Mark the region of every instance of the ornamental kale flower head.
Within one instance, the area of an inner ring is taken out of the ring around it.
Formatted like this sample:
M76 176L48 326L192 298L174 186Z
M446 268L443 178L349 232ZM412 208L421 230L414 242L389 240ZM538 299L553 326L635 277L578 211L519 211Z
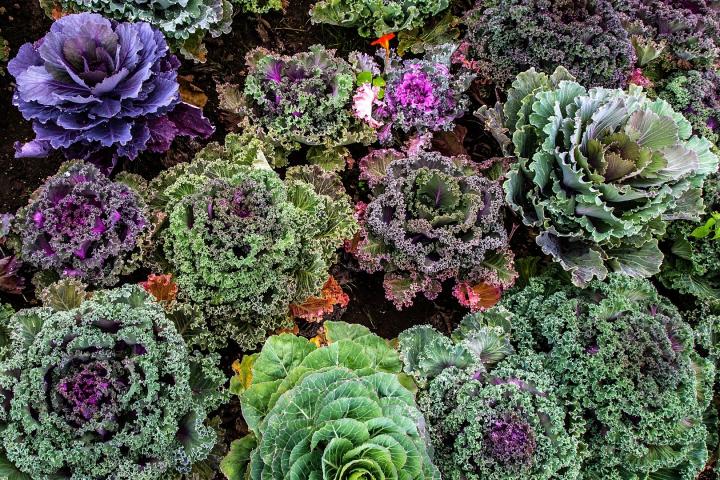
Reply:
M635 58L632 46L618 14L608 0L479 0L475 10L469 12L465 20L468 30L465 42L467 61L478 70L479 76L502 86L512 81L517 74L530 68L536 68L541 71L551 71L562 64L585 85L611 87L624 86Z
M202 40L208 32L214 37L229 32L234 8L229 0L165 0L161 2L142 0L127 0L120 2L112 0L40 0L41 4L48 14L55 16L58 11L74 13L85 12L93 12L118 21L141 21L149 23L161 31L172 48L181 51L184 55L204 62L207 51ZM275 1L270 1L268 7Z
M238 375L231 380L231 390L239 394L243 415L251 434L232 443L230 453L220 465L228 480L306 478L321 480L359 479L370 480L440 480L426 448L425 421L415 405L413 394L401 379L401 366L398 355L389 342L371 333L367 328L342 322L326 322L327 345L319 347L305 338L287 334L270 337L261 352L245 358L240 366Z
M174 325L165 315L163 308L137 286L127 286L114 290L96 292L90 300L84 299L80 292L71 293L67 282L56 291L67 289L51 306L20 311L8 321L11 344L6 357L0 361L0 427L3 431L0 454L6 461L3 472L14 478L31 478L41 480L53 478L84 479L123 479L158 480L189 472L192 464L206 458L216 442L216 434L206 423L207 413L221 404L224 375L214 366L215 358L191 355Z
M609 269L640 278L658 273L663 257L658 247L658 238L664 234L667 220L696 219L702 211L701 192L704 177L717 169L718 159L711 151L711 144L707 139L691 136L692 126L664 100L650 101L639 87L631 86L628 91L597 88L588 91L560 67L551 77L530 70L517 76L504 107L505 125L510 129L518 162L513 167L504 186L508 202L522 217L524 224L540 229L536 242L570 273L575 284L582 285L594 277L605 278Z
M504 297L500 305L513 313L511 337L520 355L542 351L546 367L556 381L565 404L571 406L573 418L582 419L587 458L582 470L587 478L652 478L654 473L662 477L693 480L704 466L708 456L706 445L707 431L702 417L711 400L714 371L712 363L694 352L694 332L668 300L660 296L648 280L631 278L617 273L610 274L607 281L594 280L583 290L561 280L559 269L553 268L542 276L534 278L525 289L512 292Z
M422 291L428 299L436 298L442 288L442 282L450 279L473 286L482 283L501 289L510 286L514 280L513 260L502 215L502 191L498 184L480 175L474 165L463 157L445 157L438 153L422 151L407 158L392 150L374 151L361 161L361 178L368 180L373 189L373 198L361 214L361 238L356 254L362 268L370 272L385 271L385 296L399 308L411 305L414 296Z
M111 181L94 166L80 162L71 162L64 165L56 175L50 178L34 193L28 205L20 210L14 223L22 243L21 253L23 260L41 269L52 270L63 276L73 277L95 285L111 285L117 282L119 275L132 272L133 265L129 256L136 250L139 240L150 227L144 202L133 190L121 183Z
M323 23L347 27L356 27L361 37L380 37L387 34L404 30L410 30L421 27L433 16L448 8L449 4L448 0L385 0L380 2L368 0L320 0L311 7L310 16L313 23Z
M160 234L161 250L179 287L179 298L200 306L211 329L210 347L222 346L231 338L246 349L263 341L268 333L287 325L290 304L301 304L311 296L318 296L329 275L329 269L336 249L357 230L349 199L335 188L335 176L316 167L289 169L284 182L266 163L258 161L256 167L243 165L232 146L234 137L228 137L228 147L211 146L192 163L180 165L162 175L151 187L157 193L160 207L168 217L168 226Z
M355 102L354 108L356 116L364 119L372 126L379 129L380 140L386 142L392 140L393 131L409 132L422 134L429 131L452 130L455 120L464 114L469 101L465 93L475 75L465 70L461 71L452 68L451 56L456 47L450 44L429 49L424 60L413 59L405 60L394 58L387 67L384 75L385 85L382 99L378 98L378 87L373 87L368 84L362 84L354 98ZM374 92L371 111L366 115L361 106L368 90Z
M473 319L465 320L476 320L464 330L453 334L454 342L428 326L413 327L399 335L400 350L405 370L420 382L418 404L428 423L429 434L435 454L435 462L444 478L452 480L501 480L521 478L530 480L575 479L580 478L581 456L578 451L579 437L573 432L561 399L557 395L552 376L543 368L541 356L533 354L521 356L514 355L502 327ZM506 312L498 312L497 318L511 316ZM489 373L490 364L496 364Z
M46 36L34 44L25 44L7 67L18 84L12 101L27 120L32 120L36 139L18 148L17 157L47 155L51 149L62 150L67 157L106 162L111 159L113 165L120 158L135 159L141 151L162 152L167 151L177 135L208 136L213 129L200 110L180 101L177 78L178 60L168 53L168 47L161 33L146 23L115 23L96 14L86 13L66 16L55 22Z
M335 50L326 50L322 45L314 45L308 51L289 56L279 55L262 48L255 49L247 55L248 74L245 80L244 94L245 104L241 111L255 123L262 126L270 140L290 150L297 148L299 144L332 147L362 141L372 142L374 136L373 131L351 115L351 103L356 74L348 62L335 56Z

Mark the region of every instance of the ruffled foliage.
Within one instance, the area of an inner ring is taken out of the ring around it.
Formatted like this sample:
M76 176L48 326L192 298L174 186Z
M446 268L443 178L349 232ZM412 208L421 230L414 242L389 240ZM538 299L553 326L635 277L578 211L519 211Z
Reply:
M679 292L684 295L692 295L701 303L706 303L720 306L720 239L716 238L713 228L706 233L700 230L709 222L716 223L712 215L707 215L701 224L687 221L673 222L668 228L666 239L666 255L659 278L663 285ZM715 176L705 180L703 197L707 212L720 213L720 179Z
M553 378L543 368L541 355L515 356L507 336L509 313L499 309L487 314L475 314L465 318L451 340L428 326L413 327L400 335L399 344L405 371L413 376L422 386L417 403L427 420L436 462L444 478L454 480L509 479L580 479L581 456L578 452L579 445L578 436L566 428L566 414L562 402L556 395Z
M512 340L521 355L525 352L541 352L545 357L545 366L559 386L559 394L571 410L573 419L584 422L583 438L588 456L582 468L584 477L592 479L657 478L695 479L709 457L705 442L708 433L702 419L712 397L714 370L712 363L694 352L694 332L668 300L660 296L647 280L630 278L620 274L610 274L605 282L593 281L583 290L566 283L554 268L542 276L533 278L525 289L512 292L500 303L512 313Z
M205 342L212 348L221 347L231 338L243 348L253 348L271 332L289 324L289 304L303 302L309 297L318 295L327 280L336 249L357 230L350 203L345 193L333 188L334 175L320 170L308 175L301 175L308 167L291 170L284 182L260 157L248 158L245 151L234 143L237 138L229 136L227 150L213 144L200 153L193 163L179 165L164 173L150 185L150 191L157 193L152 205L168 214L168 224L159 234L160 250L179 287L179 299L200 307L205 314L209 338ZM257 165L248 167L247 159Z
M161 307L137 286L127 286L114 290L97 292L92 299L69 305L22 310L11 318L7 327L11 341L6 358L0 361L0 429L3 433L0 460L4 473L13 478L24 478L21 473L38 480L92 478L154 480L190 472L192 464L208 456L216 441L215 431L206 425L206 415L223 401L224 375L214 365L218 358L191 354Z
M386 296L398 309L411 305L415 295L421 291L429 299L436 298L442 288L442 282L449 279L474 284L483 282L503 289L513 284L515 274L502 214L502 191L498 184L479 175L476 166L463 157L446 157L434 152L423 152L404 158L387 150L385 155L374 154L360 162L362 175L373 185L373 198L361 214L361 237L356 254L362 268L369 272L385 271L384 285ZM400 157L388 163L395 156Z
M311 7L310 16L313 23L323 23L347 27L354 27L362 37L379 37L394 32L422 27L428 19L448 8L449 4L448 0L320 0Z
M335 56L335 50L326 50L322 45L313 45L308 51L289 56L279 55L262 48L253 49L247 56L248 75L245 79L244 100L239 112L249 117L253 124L261 126L270 142L281 146L287 150L297 149L302 144L331 150L336 147L358 142L368 143L374 140L374 131L354 118L351 112L351 103L356 74L348 62Z
M479 77L489 80L502 87L514 79L517 74L531 68L549 72L560 66L566 67L584 84L592 86L623 87L635 59L633 49L619 16L609 0L479 0L475 9L467 14L465 21L468 27L465 60L478 71Z
M115 23L96 14L83 13L63 17L53 24L50 31L39 42L24 44L7 68L18 84L12 101L27 120L31 120L37 138L24 145L16 145L18 158L45 156L52 150L60 150L69 158L90 160L114 166L119 158L135 159L142 151L166 152L176 136L209 136L214 130L201 110L180 101L177 73L180 64L176 57L170 54L164 36L147 23Z
M290 305L291 313L293 317L300 318L309 322L322 322L326 316L333 314L336 310L346 308L349 302L349 297L342 289L334 277L330 276L326 282L318 296L309 297L301 304L294 304Z
M145 0L131 0L119 2L112 0L41 0L40 3L48 14L55 17L61 12L66 13L93 12L118 21L136 22L140 21L149 23L161 31L172 48L180 51L186 56L204 61L207 51L202 40L208 33L215 37L230 32L233 12L232 2L228 0L166 0L162 2L149 2ZM280 9L280 4L275 0L270 0L266 6L254 5L258 14L273 8ZM248 7L253 6L248 1Z
M367 108L362 107L368 90L373 88L366 84L361 85L354 98L354 111L357 117L363 119L371 126L379 130L379 138L382 142L389 143L393 141L394 135L401 132L407 134L411 133L424 134L428 132L453 130L455 119L463 116L468 106L469 100L465 93L474 77L468 70L454 68L451 62L451 57L456 47L450 44L429 48L423 59L402 59L394 56L382 77L384 85L382 89L374 87L374 95ZM366 77L370 77L372 70L365 70Z
M671 104L676 111L681 112L692 125L694 132L716 144L720 141L720 76L714 68L703 72L694 70L686 72L678 72L659 82L656 88L659 97Z
M416 407L413 394L402 380L401 365L397 353L387 341L371 333L367 328L342 322L327 322L325 326L328 345L321 348L303 337L286 334L270 337L260 353L243 359L239 373L231 381L231 389L239 394L244 418L251 432L247 437L234 441L221 469L229 480L256 479L311 478L327 480L342 478L363 478L369 480L430 479L439 480L439 474L426 451L424 419Z
M14 227L22 243L21 256L24 261L40 269L53 271L62 276L73 277L94 285L110 286L118 282L120 275L132 272L137 265L130 256L138 249L139 241L148 230L149 224L147 208L140 196L124 184L112 181L92 165L79 162L68 162L62 166L57 174L51 177L33 194L28 205L20 210L14 222Z
M559 67L551 77L530 70L517 76L504 107L505 124L510 131L518 161L512 168L504 185L508 203L522 217L524 224L541 230L536 240L543 250L572 274L572 281L579 286L595 277L603 279L610 270L637 277L645 277L659 272L663 257L656 239L665 233L667 221L681 219L696 220L702 212L701 189L705 175L717 171L718 159L711 151L711 144L707 139L691 136L692 126L664 100L650 101L639 87L633 86L627 91L596 88L589 91L575 81L566 70Z
M25 279L20 272L24 262L18 259L17 255L11 253L8 248L10 241L11 228L14 217L12 214L0 214L0 291L6 293L17 295L21 294L25 286Z
M683 69L708 67L714 65L720 53L720 7L716 0L612 0L621 17L628 32L637 37L636 43L644 50L649 48L662 50L662 61Z

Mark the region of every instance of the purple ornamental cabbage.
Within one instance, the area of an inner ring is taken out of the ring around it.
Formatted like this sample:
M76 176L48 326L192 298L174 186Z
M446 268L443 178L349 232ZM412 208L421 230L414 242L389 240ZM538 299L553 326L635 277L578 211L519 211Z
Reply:
M371 185L373 194L369 205L359 205L358 211L361 222L360 239L355 254L362 269L370 273L384 271L385 296L399 309L409 306L420 291L431 301L442 291L442 283L448 280L473 287L482 284L501 291L513 285L516 275L508 235L503 220L503 200L500 184L480 175L476 166L465 157L446 157L436 152L422 151L404 158L394 150L379 150L360 161L361 177Z
M94 166L76 161L63 166L59 173L48 179L33 196L28 206L19 211L16 226L22 242L22 259L38 268L53 270L64 276L77 278L89 283L100 285L111 285L117 282L118 275L130 272L132 264L126 261L150 223L147 217L140 197L126 185L111 181Z
M456 46L448 44L429 49L424 59L412 59L403 61L396 57L389 63L384 74L385 85L383 95L379 98L379 88L364 84L360 86L354 98L354 111L356 116L364 120L371 126L378 129L381 142L392 142L393 132L414 133L424 134L429 132L453 129L455 120L463 116L468 106L468 99L465 93L475 75L467 70L456 71L452 67L451 58ZM373 64L360 66L367 73L373 74L377 66Z
M23 145L16 144L16 158L45 156L53 149L61 150L69 158L78 158L97 162L111 158L113 167L119 158L135 159L144 150L158 153L166 151L176 136L208 137L214 130L199 108L181 102L177 79L178 59L170 53L163 35L147 23L116 23L96 14L83 13L63 17L53 24L48 34L37 42L23 45L14 59L9 62L8 70L15 77L17 85L13 101L27 120L31 120L37 138Z

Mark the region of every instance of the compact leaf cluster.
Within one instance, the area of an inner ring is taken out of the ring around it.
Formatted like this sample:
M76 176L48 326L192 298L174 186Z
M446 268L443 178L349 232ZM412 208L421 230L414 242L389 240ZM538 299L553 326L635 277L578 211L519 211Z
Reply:
M22 169L6 168L19 210L0 214L0 387L0 480L709 480L720 475L720 145L720 3L715 0L474 0L319 0L300 18L295 3L281 0L36 0L53 25L36 41L11 27L0 40L0 61L7 61L12 100L35 137L13 147ZM54 162L50 177L18 179L13 172L45 171Z

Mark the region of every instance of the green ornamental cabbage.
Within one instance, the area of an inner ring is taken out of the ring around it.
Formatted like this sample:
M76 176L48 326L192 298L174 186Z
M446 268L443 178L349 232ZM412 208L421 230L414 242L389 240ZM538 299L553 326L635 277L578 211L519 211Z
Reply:
M65 293L50 300L46 307L23 310L12 316L4 327L9 337L5 358L0 358L0 477L15 480L96 480L140 480L173 479L191 471L193 464L207 458L216 442L216 432L208 425L207 415L223 401L224 374L215 366L218 357L192 354L161 306L139 287L131 285L112 290L96 292L87 300L82 291L72 291L71 282L57 289ZM0 334L0 355L4 337Z
M554 267L540 277L533 278L525 289L510 292L499 304L513 313L511 333L513 343L520 355L538 353L545 356L545 366L557 383L559 396L564 400L574 418L584 421L583 441L588 455L582 469L584 478L591 480L695 479L709 458L706 443L709 434L702 419L712 399L714 363L696 353L695 332L681 316L674 305L658 293L649 281L612 273L605 282L594 280L584 290L571 286Z
M691 135L692 126L664 100L650 101L639 87L631 86L628 90L596 88L586 90L561 66L550 76L530 70L520 74L514 82L504 106L505 125L509 128L517 160L504 185L508 203L522 217L524 224L540 229L536 240L542 250L569 271L575 284L582 285L594 278L605 278L609 270L636 277L645 277L658 273L663 257L658 247L658 237L664 235L667 221L682 219L697 220L702 212L701 191L704 177L717 169L718 159L711 151L711 142Z
M150 184L149 190L156 193L150 204L167 216L167 222L160 232L158 249L179 287L179 299L199 307L206 318L204 347L220 348L233 338L242 348L252 349L274 330L290 325L289 305L302 303L311 296L316 296L327 280L336 249L358 229L347 194L334 188L336 176L317 167L297 167L289 169L284 182L267 164L262 150L258 145L237 143L240 138L230 135L224 147L212 145L200 152L194 162L180 165L164 173Z
M231 388L239 394L244 418L251 432L248 436L234 442L220 468L229 480L260 479L309 478L319 480L406 480L439 479L439 473L432 463L425 446L424 419L415 406L413 393L406 387L408 379L403 377L398 354L387 341L373 334L365 327L338 322L327 322L325 326L328 346L319 347L304 338L288 334L270 337L260 353L244 359L245 369L231 381ZM249 382L242 385L242 378L250 378Z

